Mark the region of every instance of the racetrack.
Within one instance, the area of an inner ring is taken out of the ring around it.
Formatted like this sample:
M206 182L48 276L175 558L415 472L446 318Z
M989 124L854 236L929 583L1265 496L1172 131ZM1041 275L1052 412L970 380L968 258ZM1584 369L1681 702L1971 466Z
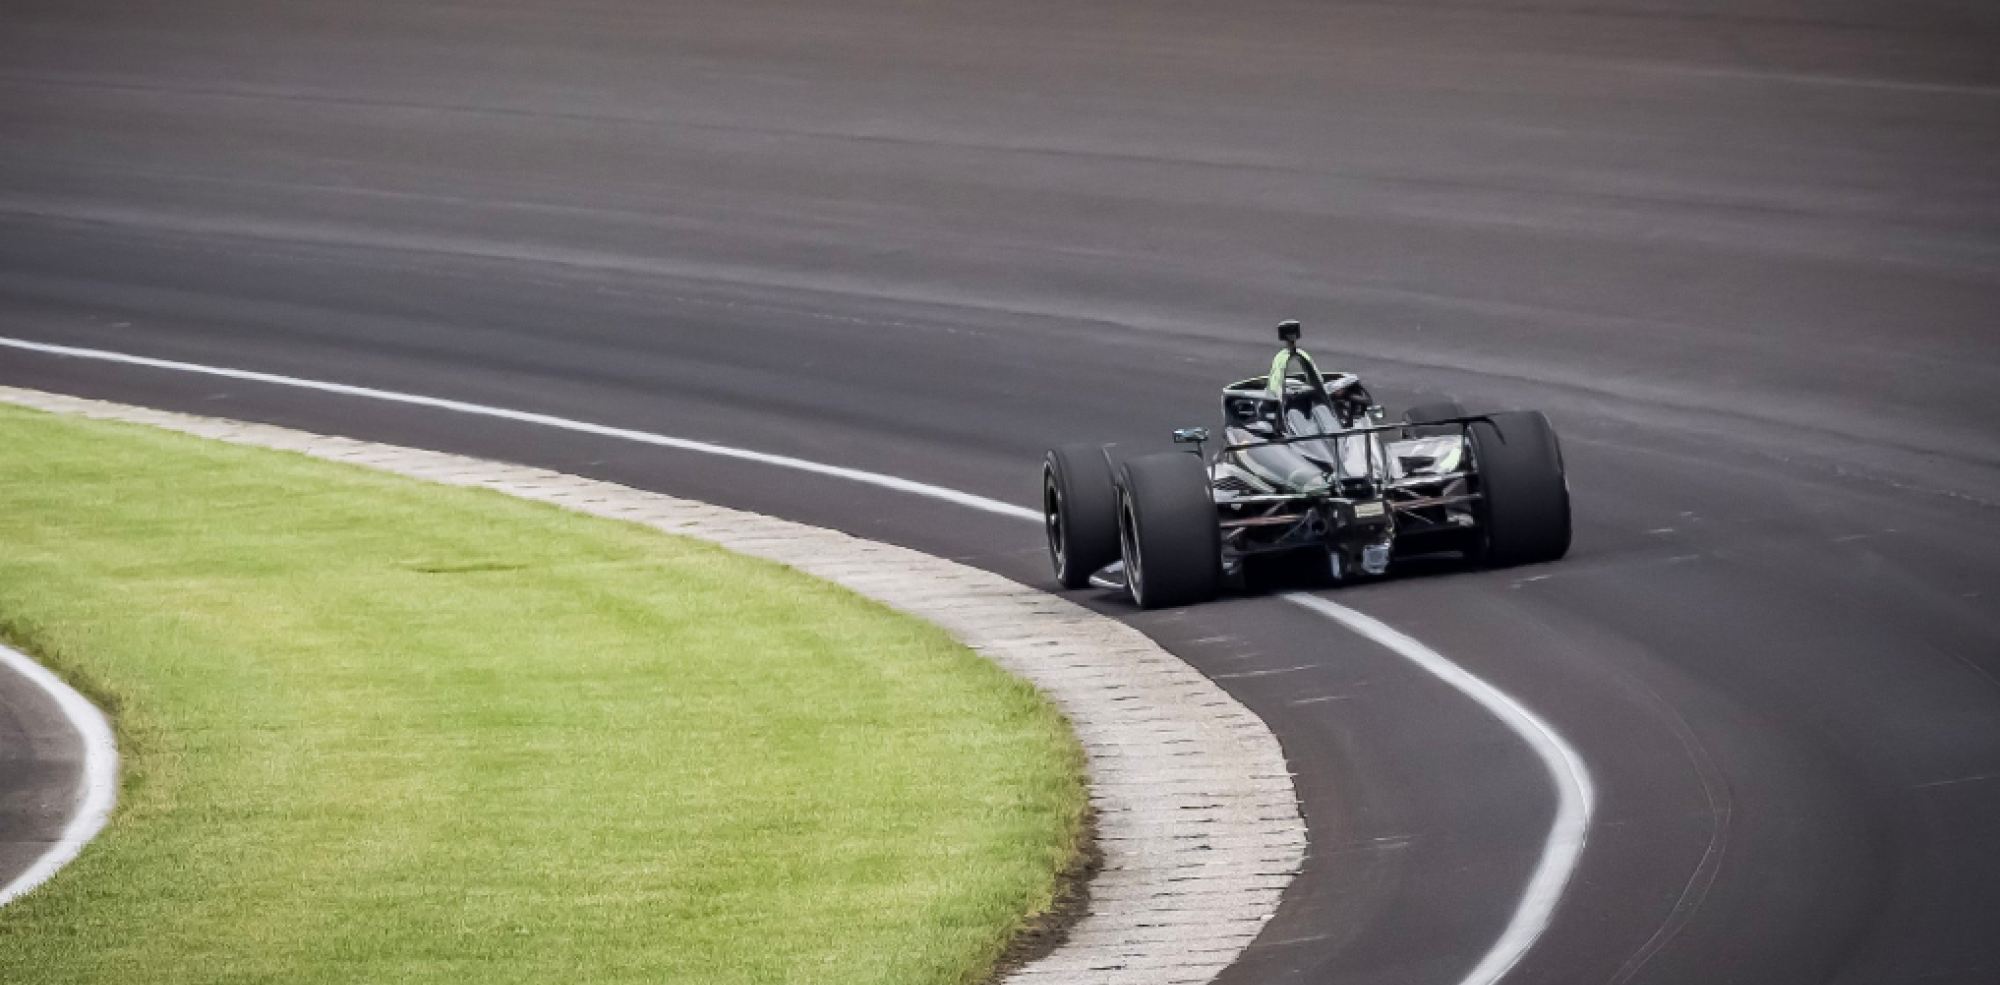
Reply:
M1596 784L1596 820L1550 927L1509 981L1992 981L2000 962L2000 561L2000 18L1974 3L1410 5L1146 3L436 4L30 4L0 13L0 335L457 398L842 464L1030 505L1041 448L1068 439L1160 440L1170 426L1213 422L1216 386L1258 370L1278 318L1299 316L1321 360L1362 370L1393 405L1428 393L1548 409L1563 433L1577 510L1576 550L1556 566L1396 580L1331 596L1411 634L1531 708L1580 751ZM1312 855L1277 917L1227 981L1457 982L1500 936L1543 847L1556 797L1537 755L1484 709L1399 657L1276 597L1128 617L1257 710L1284 741L1307 812ZM0 382L537 463L887 539L1047 585L1041 543L1020 521L768 466L329 395L0 349ZM2 839L32 838L37 816L9 816Z

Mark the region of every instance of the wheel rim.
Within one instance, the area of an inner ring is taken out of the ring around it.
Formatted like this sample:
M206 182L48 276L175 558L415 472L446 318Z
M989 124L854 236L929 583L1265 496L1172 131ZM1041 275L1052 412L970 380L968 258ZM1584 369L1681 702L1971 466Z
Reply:
M1065 569L1064 532L1062 521L1062 499L1059 487L1052 472L1045 469L1044 498L1045 528L1051 557L1059 579L1067 574Z
M1143 561L1139 540L1136 534L1136 524L1128 497L1120 495L1120 540L1125 562L1125 576L1129 592L1136 604L1144 606Z

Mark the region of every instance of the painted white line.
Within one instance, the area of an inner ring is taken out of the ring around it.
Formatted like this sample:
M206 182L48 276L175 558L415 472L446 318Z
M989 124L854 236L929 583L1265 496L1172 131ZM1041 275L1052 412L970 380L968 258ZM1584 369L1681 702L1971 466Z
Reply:
M989 513L1042 522L1038 511L950 488L795 457L765 453L696 440L475 403L325 381L161 359L103 350L75 347L0 337L0 346L61 356L248 381L430 408L561 429L586 434L765 464L847 480L948 502Z
M1513 698L1411 637L1370 616L1311 594L1291 593L1285 599L1331 619L1407 659L1483 706L1518 736L1539 756L1553 783L1557 800L1556 813L1540 858L1508 925L1479 963L1461 981L1461 985L1492 985L1512 969L1547 928L1558 902L1581 857L1595 805L1595 791L1582 758L1551 726Z
M1505 931L1461 985L1490 985L1512 968L1547 927L1561 895L1580 859L1594 807L1594 790L1581 757L1554 730L1519 702L1412 638L1367 615L1309 594L1292 594L1288 600L1327 616L1407 659L1483 706L1523 739L1542 760L1556 789L1557 809L1541 858ZM1037 511L955 489L830 464L511 409L365 387L0 337L0 345L51 354L292 387L472 414L756 462L840 478L961 505L993 514L1041 522Z
M103 714L87 699L33 659L0 644L0 661L49 695L79 736L84 750L83 789L74 813L56 840L37 860L0 890L0 907L42 884L75 857L104 826L116 801L118 760L112 729Z

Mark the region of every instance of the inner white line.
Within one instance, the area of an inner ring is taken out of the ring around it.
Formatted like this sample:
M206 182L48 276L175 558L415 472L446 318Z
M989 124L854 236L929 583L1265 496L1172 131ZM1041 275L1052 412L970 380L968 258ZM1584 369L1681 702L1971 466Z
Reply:
M1285 599L1327 617L1409 660L1482 706L1525 741L1542 761L1554 786L1558 806L1538 864L1504 932L1460 985L1489 985L1508 973L1547 928L1559 899L1580 860L1594 807L1594 789L1580 755L1549 726L1522 704L1418 641L1365 614L1309 594L1295 593ZM839 478L951 503L986 512L1041 523L1040 512L960 490L815 461L482 404L316 380L1 337L0 346L63 356L276 385L470 414L747 461Z
M1549 925L1561 895L1580 861L1594 808L1594 788L1580 755L1547 723L1513 698L1411 637L1370 616L1311 594L1291 593L1285 599L1323 615L1407 659L1487 709L1537 753L1553 783L1557 801L1555 816L1538 862L1507 927L1477 965L1461 981L1461 985L1489 985L1500 980L1521 959Z
M104 350L66 346L0 337L0 346L61 356L248 381L483 416L782 467L872 485L952 503L990 513L1042 522L1040 512L969 493L887 475L803 459L548 415L462 401L324 381L160 359Z
M47 669L20 652L0 644L0 661L49 695L80 738L83 749L83 787L76 810L55 841L26 869L0 889L0 907L42 884L75 857L104 826L116 801L118 760L112 729L102 713L87 699Z

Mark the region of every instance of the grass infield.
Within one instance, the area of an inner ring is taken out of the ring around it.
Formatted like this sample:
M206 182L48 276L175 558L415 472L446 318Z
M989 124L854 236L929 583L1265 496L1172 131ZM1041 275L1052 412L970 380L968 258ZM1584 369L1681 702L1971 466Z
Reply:
M294 456L145 429L0 408L0 636L50 665L113 716L124 764L119 806L107 830L53 881L0 911L0 982L431 982L968 983L987 974L1012 934L1050 905L1057 872L1077 858L1084 803L1081 753L1056 712L1033 690L925 624L790 570L640 528L479 491L442 487Z

